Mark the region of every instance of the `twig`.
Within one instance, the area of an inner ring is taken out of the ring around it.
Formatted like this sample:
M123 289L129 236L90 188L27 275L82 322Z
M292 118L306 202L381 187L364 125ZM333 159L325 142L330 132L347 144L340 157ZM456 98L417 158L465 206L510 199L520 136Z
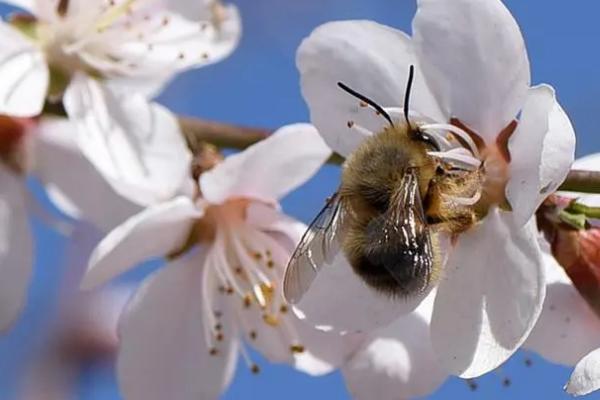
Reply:
M600 193L600 171L595 171L571 170L563 184L559 188L559 190L580 192L583 193Z

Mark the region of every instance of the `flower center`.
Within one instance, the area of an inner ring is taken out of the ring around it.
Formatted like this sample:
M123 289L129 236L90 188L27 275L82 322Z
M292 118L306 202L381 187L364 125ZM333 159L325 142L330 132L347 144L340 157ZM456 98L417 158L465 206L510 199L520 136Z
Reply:
M278 286L282 279L285 267L289 258L289 252L268 233L249 225L245 219L250 199L232 199L223 204L208 207L204 216L198 225L198 240L209 245L203 272L205 313L204 313L207 345L211 355L220 355L219 345L225 334L222 321L228 320L235 327L232 331L243 332L249 343L261 341L261 335L273 337L268 331L273 330L278 333L277 337L286 343L291 355L304 352L288 313L288 306L285 302ZM258 372L257 368L250 360L243 348L242 354L253 372ZM209 288L213 282L213 289Z
M509 164L511 160L511 156L508 147L508 143L510 138L515 131L518 124L516 120L511 121L497 136L495 142L491 143L487 143L476 133L457 119L452 119L451 123L460 128L468 134L477 145L481 153L480 158L482 162L483 170L483 178L481 194L481 198L477 204L476 207L479 212L485 214L491 206L496 205L504 209L510 209L511 207L506 197L506 188L509 178Z

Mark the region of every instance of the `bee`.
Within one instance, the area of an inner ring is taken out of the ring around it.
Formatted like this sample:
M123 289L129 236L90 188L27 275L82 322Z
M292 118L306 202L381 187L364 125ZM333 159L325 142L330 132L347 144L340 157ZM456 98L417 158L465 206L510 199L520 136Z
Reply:
M288 302L297 304L323 265L330 263L341 250L356 274L374 290L393 297L409 297L423 292L439 278L442 262L439 236L441 232L456 234L465 230L474 224L476 216L472 208L453 203L448 200L452 195L461 195L477 190L480 178L477 171L451 171L427 153L431 151L439 151L439 145L433 137L412 126L408 118L409 96L415 70L411 66L404 105L405 123L394 123L386 111L375 102L341 83L337 84L344 90L372 107L389 122L389 126L382 131L366 139L344 162L340 187L310 225L290 259L284 279L284 294Z

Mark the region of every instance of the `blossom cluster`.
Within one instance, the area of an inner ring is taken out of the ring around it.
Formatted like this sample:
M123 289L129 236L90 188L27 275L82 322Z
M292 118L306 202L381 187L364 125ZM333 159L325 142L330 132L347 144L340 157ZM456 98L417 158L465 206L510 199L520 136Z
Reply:
M70 281L64 303L81 302L66 326L93 341L96 353L117 353L116 366L121 394L125 400L216 399L232 381L239 357L253 373L261 372L249 349L257 350L270 362L287 364L314 377L340 369L353 396L358 399L412 398L430 394L450 376L472 379L497 369L521 347L531 350L554 362L576 366L565 390L578 396L600 388L600 342L598 196L559 191L571 169L600 171L598 155L575 161L575 131L550 84L532 85L529 60L519 26L501 0L418 0L411 34L367 20L335 21L319 26L302 41L296 55L301 91L310 111L310 123L291 123L258 140L243 139L242 151L226 156L216 135L199 136L186 130L180 118L155 99L176 75L223 60L235 50L241 38L241 18L236 6L215 0L9 0L16 10L0 23L0 267L0 330L9 330L25 305L36 251L29 219L38 217L68 238L73 254L68 263ZM285 213L279 201L309 180L329 160L343 158L342 179L310 226ZM161 266L137 287L119 291L118 300L98 306L98 289L148 260L158 260ZM89 310L108 316L95 324L83 321ZM41 201L31 188L37 181L48 201ZM388 292L372 284L387 279ZM60 218L47 209L49 205L60 210ZM59 329L60 340L74 336Z

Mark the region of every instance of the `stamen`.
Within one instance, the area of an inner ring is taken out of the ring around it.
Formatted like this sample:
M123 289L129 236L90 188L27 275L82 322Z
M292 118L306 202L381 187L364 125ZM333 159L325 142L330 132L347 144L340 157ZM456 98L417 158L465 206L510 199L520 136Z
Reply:
M256 374L260 372L260 369L257 364L253 363L251 359L245 346L243 342L240 342L239 349L240 352L245 363L252 373Z
M467 206L471 206L476 204L481 198L481 192L479 189L473 196L469 197L460 197L443 194L441 195L446 199L447 199L459 205Z
M215 241L213 244L213 249L218 249L215 253L217 258L217 262L215 264L215 270L224 275L225 282L229 283L233 289L241 298L245 297L245 292L238 284L229 267L229 262L228 262L224 253L222 250L226 245L226 237L223 236L221 229L217 229L216 234Z
M116 20L127 13L130 7L136 0L125 0L122 4L109 8L108 11L99 17L95 25L96 26L96 30L100 32L111 26Z
M373 132L368 129L357 124L353 121L348 121L347 126L349 127L347 128L353 129L357 131L365 136L373 136L374 134Z
M217 327L218 323L213 312L211 293L209 287L212 282L211 277L210 270L216 267L214 258L215 248L213 246L205 257L202 273L202 296L202 306L204 310L202 314L205 343L208 348L213 348L214 344L212 339L214 334L213 327Z
M462 164L467 167L467 170L473 171L478 169L481 165L481 161L469 154L465 149L459 148L454 149L442 152L436 152L434 151L428 152L428 155L438 158L441 160L454 166L456 166L456 163Z
M469 134L462 129L454 125L450 124L425 124L420 127L421 129L426 130L437 130L448 131L454 134L463 140L468 145L471 152L476 158L480 158L479 150L477 146Z

